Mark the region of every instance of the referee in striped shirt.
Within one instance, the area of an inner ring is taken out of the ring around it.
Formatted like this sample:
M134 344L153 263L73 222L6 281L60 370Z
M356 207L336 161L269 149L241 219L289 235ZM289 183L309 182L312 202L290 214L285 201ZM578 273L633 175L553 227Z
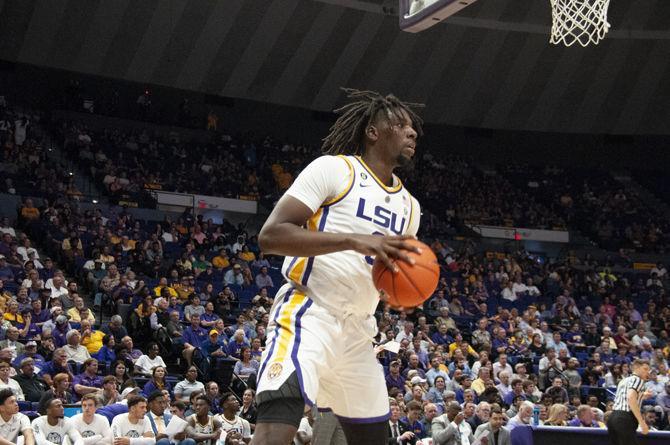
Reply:
M643 391L644 386L650 372L650 366L648 360L637 359L632 363L633 373L631 376L625 378L619 382L613 407L613 411L607 421L607 427L610 440L613 445L633 445L638 444L636 431L639 423L642 434L647 435L649 428L641 414L640 405L642 400L652 396L651 391Z

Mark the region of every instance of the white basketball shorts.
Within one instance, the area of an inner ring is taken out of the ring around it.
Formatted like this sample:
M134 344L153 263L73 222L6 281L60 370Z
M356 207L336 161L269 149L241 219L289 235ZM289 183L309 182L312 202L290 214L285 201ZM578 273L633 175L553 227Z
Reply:
M383 370L375 356L371 339L376 333L376 322L372 316L364 320L357 316L337 317L320 307L304 293L287 284L278 291L270 313L271 317L267 332L266 348L262 356L258 379L258 392L278 389L295 370L305 403L311 406L317 405L320 410L329 409L344 421L360 423L369 423L385 421L389 418L389 405Z

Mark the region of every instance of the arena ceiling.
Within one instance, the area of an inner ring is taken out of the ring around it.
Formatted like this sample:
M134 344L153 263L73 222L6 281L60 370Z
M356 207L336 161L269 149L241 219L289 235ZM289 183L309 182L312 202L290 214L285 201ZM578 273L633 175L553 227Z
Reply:
M395 1L365 0L0 0L0 59L128 80L326 111L341 103L340 86L389 91L407 100L426 103L425 118L429 122L478 127L620 134L668 133L670 121L670 31L670 0L612 0L609 13L613 31L597 48L557 47L548 44L550 17L548 0L480 0L444 23L419 34L400 33L396 17L383 14L382 7L395 5Z

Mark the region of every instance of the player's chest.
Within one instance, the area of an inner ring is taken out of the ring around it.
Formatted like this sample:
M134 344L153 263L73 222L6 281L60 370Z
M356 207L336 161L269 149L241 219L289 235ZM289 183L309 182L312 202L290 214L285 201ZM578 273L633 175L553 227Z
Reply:
M412 203L409 194L402 190L397 193L389 194L380 189L369 190L365 188L355 187L347 198L330 210L333 214L332 221L335 225L347 225L357 233L363 229L367 232L377 232L390 235L399 235L406 232L412 215Z

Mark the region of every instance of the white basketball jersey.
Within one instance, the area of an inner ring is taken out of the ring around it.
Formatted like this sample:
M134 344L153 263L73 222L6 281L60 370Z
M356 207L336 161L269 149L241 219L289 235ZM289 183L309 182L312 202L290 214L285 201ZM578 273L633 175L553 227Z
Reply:
M420 213L419 203L403 186L400 180L394 176L394 186L390 187L384 185L360 157L348 156L323 156L310 163L286 193L300 200L315 212L307 223L307 230L340 233L391 235L416 234L419 225ZM379 295L373 284L371 273L373 259L351 250L312 257L286 257L282 269L284 276L297 288L303 291L318 304L334 314L349 312L361 315L373 314L378 303Z

